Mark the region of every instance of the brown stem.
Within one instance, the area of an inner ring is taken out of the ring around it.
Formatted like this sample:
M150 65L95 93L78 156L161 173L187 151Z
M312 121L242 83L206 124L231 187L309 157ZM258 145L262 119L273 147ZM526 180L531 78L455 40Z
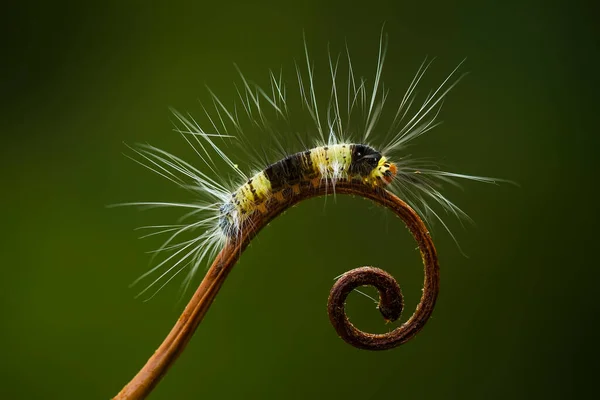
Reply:
M411 318L401 326L386 334L371 334L360 331L349 322L344 311L344 302L349 293L355 288L362 285L373 285L379 290L380 296L379 308L385 319L392 320L399 318L403 305L402 297L399 286L390 275L379 269L368 267L358 268L348 272L339 279L331 290L328 305L330 319L340 337L355 347L371 350L380 350L392 348L406 342L419 332L432 314L439 289L439 269L436 251L427 229L416 213L403 201L396 196L382 189L374 189L350 182L338 182L335 187L335 193L362 196L388 208L404 221L418 244L424 264L424 282L422 298ZM201 283L173 328L164 341L134 378L118 393L115 399L142 399L149 395L152 390L186 346L217 294L225 279L248 244L257 233L272 220L288 208L303 200L332 193L333 189L329 184L317 188L307 185L301 187L298 194L287 193L286 201L280 202L273 200L268 204L266 214L256 213L240 240L230 240L218 255Z

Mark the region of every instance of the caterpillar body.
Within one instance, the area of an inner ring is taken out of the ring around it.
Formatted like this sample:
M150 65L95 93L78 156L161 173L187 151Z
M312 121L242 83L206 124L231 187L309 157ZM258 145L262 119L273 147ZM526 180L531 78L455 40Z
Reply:
M310 185L315 188L319 187L325 180L334 183L338 181L347 181L372 187L382 187L392 182L398 168L378 151L367 145L361 144L338 144L330 146L321 146L302 152L298 152L270 165L262 171L256 174L232 194L230 201L221 206L219 224L224 234L229 237L237 236L242 228L245 220L255 212L265 213L267 203L272 197L281 202L285 201L286 195L299 194L301 185Z
M328 59L331 84L324 92L327 97L325 113L319 104L319 95L314 82L314 70L305 44L306 71L296 65L297 89L302 105L300 110L290 111L289 92L281 74L269 73L270 89L249 82L240 71L242 86L236 86L239 99L229 108L209 89L213 106L210 110L203 106L207 122L203 126L191 117L174 110L176 129L193 149L201 162L197 167L166 151L149 145L130 147L137 156L131 158L145 167L195 194L194 202L140 202L123 204L153 207L176 207L190 210L182 218L182 223L141 227L152 232L141 237L168 234L166 241L156 252L166 254L165 259L137 279L134 284L153 274L158 275L140 294L154 287L154 294L183 271L189 269L183 285L188 286L197 270L214 256L227 241L241 236L255 213L266 213L270 201L282 202L300 192L301 187L327 185L334 192L337 181L390 190L403 199L430 225L436 220L454 237L434 205L459 218L469 218L464 212L441 193L443 184L457 184L457 178L492 183L497 179L442 171L433 163L413 158L405 153L406 144L440 124L437 120L444 98L460 78L452 79L460 65L454 69L438 87L425 96L421 105L417 107L417 86L432 62L427 60L422 63L395 111L391 114L385 129L378 128L389 93L383 86L381 78L388 40L382 33L374 79L357 78L347 49L346 79L340 79L340 57ZM295 153L285 149L286 156L272 163L264 162L250 174L244 173L222 148L233 141L247 149L252 147L252 143L245 143L244 130L256 128L278 143L277 135L291 136L291 132L306 131L311 137L312 144ZM294 127L290 117L295 113L307 117L311 126ZM276 129L274 121L284 121L289 124L285 130ZM230 173L224 173L223 162ZM186 234L191 234L189 239L181 239Z

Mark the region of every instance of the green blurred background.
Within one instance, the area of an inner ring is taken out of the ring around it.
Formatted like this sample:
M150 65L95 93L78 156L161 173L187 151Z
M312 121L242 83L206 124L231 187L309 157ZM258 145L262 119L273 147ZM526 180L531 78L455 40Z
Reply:
M108 210L105 205L122 201L184 200L186 193L124 157L125 143L148 142L178 154L190 155L186 144L171 129L169 106L201 115L197 100L208 101L205 83L229 102L233 99L234 61L251 78L265 84L268 68L292 71L294 59L301 59L303 30L318 71L326 73L327 43L337 52L348 42L357 69L368 78L374 70L379 33L383 23L390 39L384 77L393 104L399 100L418 66L427 55L438 57L423 86L432 88L465 57L468 76L451 92L442 114L444 123L409 149L414 155L435 157L460 172L508 178L519 182L520 187L466 183L464 191L449 189L447 194L474 218L476 225L463 230L457 220L449 221L468 257L464 257L439 225L434 229L442 270L442 291L433 317L416 339L394 350L374 353L353 349L338 338L327 320L326 301L334 276L360 265L375 265L395 274L404 289L410 314L420 295L422 267L406 229L388 213L357 198L313 199L284 214L262 232L237 265L186 351L150 397L156 399L235 398L572 398L591 392L597 372L598 263L595 259L598 127L596 123L599 43L594 12L582 2L377 2L234 3L189 1L151 5L147 2L28 2L3 8L3 42L1 85L3 256L0 284L1 398L107 399L117 393L149 357L173 325L186 301L178 303L179 283L173 283L150 302L142 302L127 285L148 268L149 252L160 242L137 239L136 226L172 222L172 214L124 208ZM350 316L361 329L381 332L387 329L371 301L355 294L349 299Z

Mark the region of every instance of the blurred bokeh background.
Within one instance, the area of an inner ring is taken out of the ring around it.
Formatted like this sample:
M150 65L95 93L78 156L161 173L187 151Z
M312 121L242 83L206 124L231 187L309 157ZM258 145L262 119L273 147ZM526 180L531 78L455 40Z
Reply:
M596 123L599 43L594 11L582 2L509 1L421 2L222 2L37 2L3 6L1 82L2 264L0 271L0 342L0 398L106 399L114 395L140 368L169 331L190 294L179 303L179 280L148 302L133 298L139 289L127 285L148 269L149 254L160 241L138 240L137 226L172 222L173 214L127 208L107 209L105 205L124 201L187 200L186 193L123 156L125 143L148 142L198 163L171 125L170 106L201 116L199 101L209 101L206 83L224 100L234 100L235 61L249 78L265 84L268 69L282 69L294 80L293 61L303 59L303 31L318 73L327 76L327 45L339 52L347 41L358 73L372 78L382 23L390 39L384 79L392 103L397 103L425 56L438 57L423 83L423 91L436 86L465 56L468 75L448 96L441 118L445 122L409 149L413 155L434 157L456 171L515 180L521 187L466 183L464 191L449 188L447 194L477 222L463 229L457 220L448 220L468 258L464 257L440 225L433 227L442 269L442 291L433 317L416 339L394 350L374 353L353 349L338 338L327 320L326 301L334 276L360 265L376 265L394 274L404 289L410 315L420 295L422 268L413 242L398 219L359 198L313 199L284 214L261 233L236 266L186 351L153 393L151 399L242 398L571 398L590 393L597 373L598 263L596 257L598 127ZM355 294L349 300L349 314L360 328L380 332L387 329L370 300Z

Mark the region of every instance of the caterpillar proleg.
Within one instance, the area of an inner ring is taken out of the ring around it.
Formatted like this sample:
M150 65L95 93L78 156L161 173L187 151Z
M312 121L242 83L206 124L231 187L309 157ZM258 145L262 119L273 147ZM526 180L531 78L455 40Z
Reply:
M147 280L147 286L139 293L151 297L180 273L186 273L184 283L186 287L199 269L211 261L227 242L241 238L256 214L266 214L270 203L288 201L306 188L329 187L334 194L337 185L341 183L389 191L404 200L429 224L438 221L452 235L440 212L442 210L459 218L468 218L466 213L443 195L442 184L455 184L461 179L492 183L497 179L449 172L439 169L434 163L412 158L406 151L406 145L437 126L439 114L446 95L463 76L456 76L461 63L435 88L425 96L420 96L417 89L432 62L426 59L420 66L399 103L392 107L387 106L390 90L383 85L383 71L387 48L387 36L381 34L374 77L364 78L355 73L348 48L338 56L329 56L329 65L321 69L316 69L311 61L305 40L305 65L296 64L295 79L285 82L282 73L269 72L270 87L262 87L250 81L239 71L240 82L236 85L237 99L225 102L209 90L212 106L203 108L206 123L200 123L190 115L173 110L176 129L197 155L197 161L188 162L164 150L148 145L139 145L131 148L135 154L134 160L161 176L194 193L197 200L189 203L151 202L125 203L131 205L158 207L176 207L187 211L179 224L144 227L152 231L148 235L167 235L163 245L155 252L165 254L164 258L136 281ZM252 149L252 144L247 142L244 133L247 128L260 130L273 143L297 136L309 136L309 142L296 149L283 149L285 156L277 158L269 153L252 168L241 167L228 156L227 149L231 145ZM330 82L327 88L316 88L315 75L325 71ZM299 115L310 121L310 125L293 126L293 117ZM300 101L301 107L292 109L292 97ZM276 128L281 122L288 126L284 131ZM180 239L193 232L191 239Z

